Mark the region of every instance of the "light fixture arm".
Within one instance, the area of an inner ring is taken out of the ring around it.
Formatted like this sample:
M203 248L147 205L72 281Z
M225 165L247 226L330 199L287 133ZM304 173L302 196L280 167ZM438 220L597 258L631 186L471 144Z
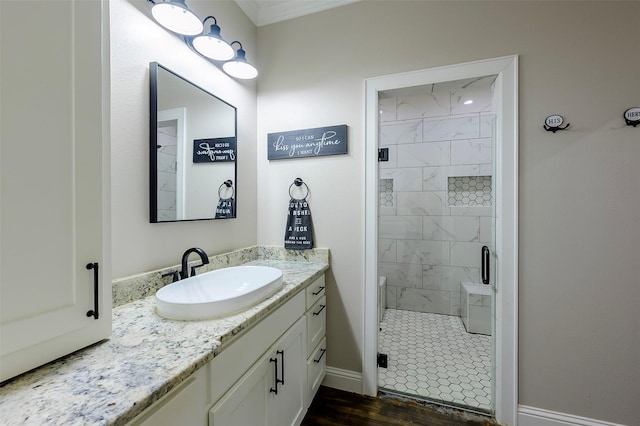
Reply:
M236 52L236 59L240 59L246 61L246 51L244 50L242 45L241 42L236 40L228 44L233 47L233 44L236 43L240 46L239 48Z
M205 22L209 19L213 19L214 21L214 25L217 25L217 21L215 17L211 15L210 15L206 17L202 20L203 24L203 26ZM152 1L154 0L149 0Z
M214 16L210 15L209 15L202 20L203 26L204 27L205 22L209 19L213 19L214 23L210 26L210 31L209 35L214 35L219 38L221 38L221 31L220 26L217 25L217 20Z

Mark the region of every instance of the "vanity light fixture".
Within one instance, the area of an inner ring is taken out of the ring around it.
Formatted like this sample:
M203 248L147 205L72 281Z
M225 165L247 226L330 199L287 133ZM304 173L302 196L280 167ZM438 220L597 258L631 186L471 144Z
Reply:
M241 46L237 51L235 56L232 60L228 61L223 64L223 70L228 74L233 77L241 79L252 79L258 76L258 70L246 60L246 53L239 41L234 41L230 44L232 45L236 43Z
M469 100L464 101L464 105L469 105L473 104L473 100L469 99Z
M210 30L208 34L201 34L192 39L191 43L196 51L202 55L208 58L220 61L225 61L233 58L235 53L233 47L220 36L221 30L217 23L215 16L208 16L202 21L203 25L208 19L213 19L215 23L210 26Z
M203 24L200 20L187 6L184 0L146 0L153 5L151 11L154 18L158 23L169 30L179 34L193 36L202 33L203 29Z
M258 70L246 60L246 53L239 41L228 43L221 36L221 30L217 23L217 19L213 16L207 16L202 22L187 6L184 0L145 0L151 7L151 13L154 19L163 27L173 32L183 36L183 40L193 51L206 58L216 61L223 62L222 68L229 76L239 79L252 79L258 76ZM207 34L203 34L204 24L209 18L214 21ZM235 51L233 46L234 42L240 45L239 49Z

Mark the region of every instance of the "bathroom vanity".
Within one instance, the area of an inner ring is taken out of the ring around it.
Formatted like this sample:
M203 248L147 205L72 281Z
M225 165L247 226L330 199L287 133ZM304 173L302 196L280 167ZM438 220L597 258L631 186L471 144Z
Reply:
M224 350L211 361L133 420L129 425L167 426L179 424L221 426L272 425L276 426L300 424L324 376L325 370L325 318L326 298L324 294L325 281L322 275L291 299L253 327L232 339Z
M0 387L0 417L5 425L24 424L88 425L93 424L136 425L236 425L259 424L280 426L300 423L324 376L326 355L325 325L326 305L324 273L328 268L328 250L325 262L314 258L310 261L301 254L297 260L273 256L274 251L250 248L261 251L259 255L231 255L226 263L272 266L283 271L283 288L274 295L245 311L219 319L195 321L176 321L159 317L155 310L155 296L149 295L113 308L113 335L110 339L24 374Z

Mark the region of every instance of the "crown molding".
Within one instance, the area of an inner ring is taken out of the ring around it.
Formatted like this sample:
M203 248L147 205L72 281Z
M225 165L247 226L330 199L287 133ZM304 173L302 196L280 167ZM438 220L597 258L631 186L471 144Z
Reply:
M318 12L356 2L361 0L261 0L234 0L254 24L258 27Z

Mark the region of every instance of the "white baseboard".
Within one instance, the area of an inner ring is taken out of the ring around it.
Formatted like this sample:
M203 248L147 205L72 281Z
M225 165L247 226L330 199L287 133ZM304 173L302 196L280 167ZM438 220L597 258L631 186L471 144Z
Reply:
M362 374L353 371L330 367L326 367L326 374L322 384L325 386L349 392L362 394Z
M527 406L519 405L517 426L625 426L625 425L558 412ZM326 374L324 379L322 385L341 390L354 393L362 394L362 374L353 371L330 367L326 367Z
M527 406L519 405L518 410L518 426L624 426L620 424L598 420L562 413Z

